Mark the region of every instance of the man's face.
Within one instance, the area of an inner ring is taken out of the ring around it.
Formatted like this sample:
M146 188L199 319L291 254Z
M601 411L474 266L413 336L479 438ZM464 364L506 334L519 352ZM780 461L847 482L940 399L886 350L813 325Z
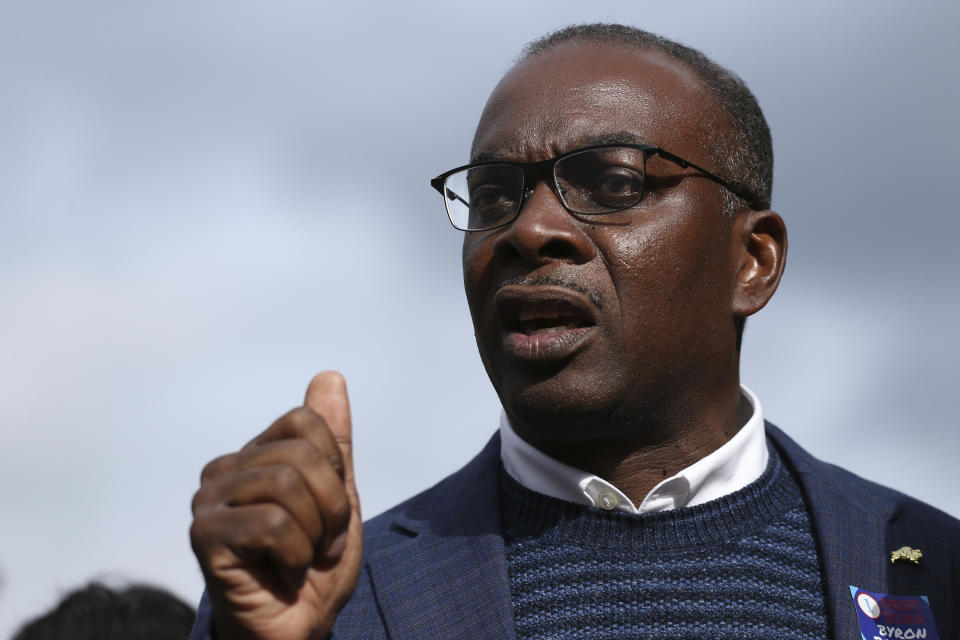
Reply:
M736 375L735 329L731 308L737 261L730 219L723 215L722 187L692 171L653 157L647 164L647 179L642 202L631 210L600 216L576 216L566 211L547 182L539 182L515 221L505 228L465 234L463 249L465 287L482 360L510 418L520 433L558 442L617 436L665 416L692 394L707 392L718 379ZM659 52L568 42L518 64L498 85L480 118L473 156L525 162L539 161L588 145L627 138L655 145L716 172L707 142L730 131L714 101L693 72Z

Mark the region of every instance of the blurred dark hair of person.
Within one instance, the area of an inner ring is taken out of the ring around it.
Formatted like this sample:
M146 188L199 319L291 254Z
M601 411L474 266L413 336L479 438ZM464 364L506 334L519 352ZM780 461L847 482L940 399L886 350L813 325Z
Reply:
M122 589L113 589L95 581L68 593L53 610L25 624L12 640L183 640L189 633L195 617L195 610L173 594L163 589L145 585L132 585Z

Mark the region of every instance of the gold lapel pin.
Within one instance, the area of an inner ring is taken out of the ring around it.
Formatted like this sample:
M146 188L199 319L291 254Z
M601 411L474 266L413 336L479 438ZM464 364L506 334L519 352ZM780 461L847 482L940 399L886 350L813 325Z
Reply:
M891 552L891 564L895 563L899 560L903 560L908 561L918 566L923 555L920 549L914 549L908 546L903 546L900 548Z

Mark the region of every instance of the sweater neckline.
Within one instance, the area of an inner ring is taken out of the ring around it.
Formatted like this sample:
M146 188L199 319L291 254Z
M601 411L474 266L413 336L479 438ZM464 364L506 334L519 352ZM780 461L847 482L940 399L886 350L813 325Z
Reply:
M767 467L759 478L742 489L703 504L650 514L632 514L573 503L535 492L521 485L500 466L500 505L504 533L509 538L545 537L591 547L660 550L718 544L742 538L762 529L790 508L803 504L800 491L776 450L768 444L769 454Z

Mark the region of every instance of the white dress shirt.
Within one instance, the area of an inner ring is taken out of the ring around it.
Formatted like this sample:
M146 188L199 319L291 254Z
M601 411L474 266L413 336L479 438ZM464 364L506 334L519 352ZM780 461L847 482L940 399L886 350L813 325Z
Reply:
M762 409L758 399L747 387L741 386L742 394L752 408L752 414L735 435L719 448L676 474L659 482L637 506L609 481L554 459L523 440L516 434L503 411L500 422L501 458L506 471L524 487L549 496L571 502L635 514L651 513L698 505L713 500L741 489L760 477L767 465L768 458Z

